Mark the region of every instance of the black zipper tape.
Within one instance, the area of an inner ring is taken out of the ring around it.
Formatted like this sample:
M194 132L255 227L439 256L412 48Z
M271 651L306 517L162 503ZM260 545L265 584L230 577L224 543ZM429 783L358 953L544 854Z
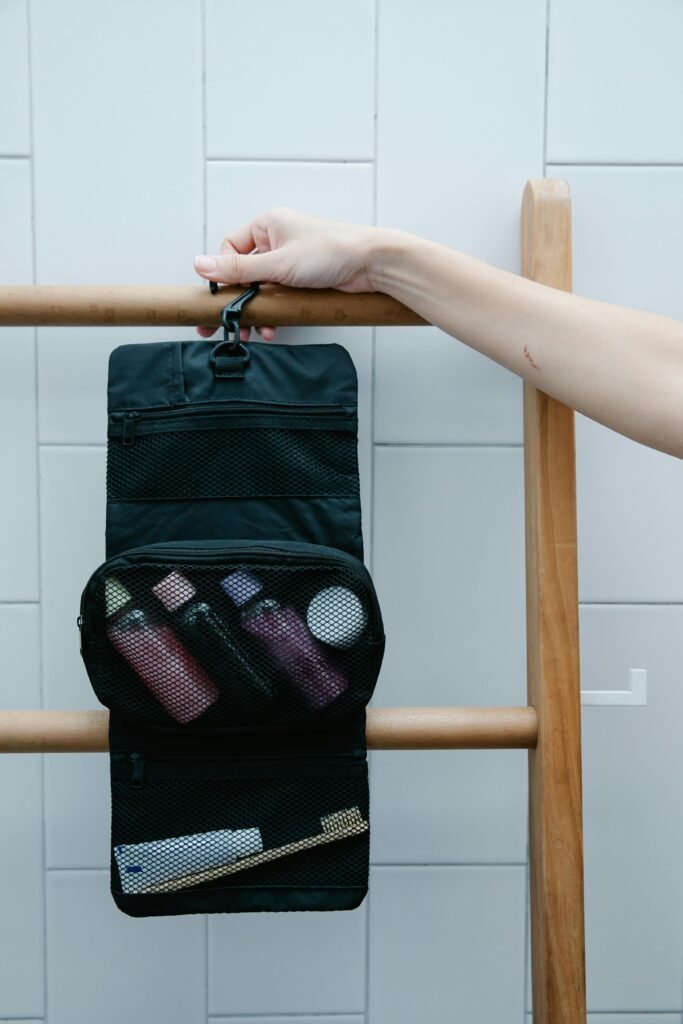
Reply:
M356 406L299 404L270 402L252 402L237 399L227 403L203 403L129 410L110 414L108 437L113 438L121 437L124 445L133 445L137 434L149 430L156 433L165 428L175 431L186 417L192 418L191 429L197 429L200 419L206 419L208 427L215 428L217 418L225 418L227 423L234 420L237 426L240 417L246 417L245 422L255 426L257 417L264 418L263 425L278 425L281 421L291 425L292 419L315 427L320 420L320 427L353 430L357 429Z
M102 564L93 574L82 592L80 612L82 642L85 642L84 625L87 617L85 607L87 595L93 592L102 573L109 573L121 567L128 567L131 560L140 559L140 563L151 562L165 563L170 558L192 558L199 564L220 564L226 562L226 556L236 555L233 561L240 563L253 557L257 559L270 556L272 565L283 559L287 561L303 561L313 565L323 562L351 567L361 581L368 595L373 613L374 625L378 636L383 636L383 624L379 603L372 578L363 562L342 549L302 542L278 542L254 544L248 541L217 542L211 547L204 540L194 545L184 540L171 543L162 542L129 549Z
M128 780L134 788L142 788L147 781L166 779L188 780L195 779L201 780L243 778L305 778L309 777L330 778L353 777L365 778L367 774L367 761L365 756L343 753L332 753L325 756L293 754L288 756L195 754L175 755L147 755L140 752L111 752L111 776Z

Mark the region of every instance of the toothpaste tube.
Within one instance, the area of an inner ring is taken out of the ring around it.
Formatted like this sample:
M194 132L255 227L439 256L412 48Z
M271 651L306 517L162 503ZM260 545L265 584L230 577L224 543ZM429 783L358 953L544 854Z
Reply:
M248 855L261 852L263 848L261 833L257 827L237 830L219 830L133 844L119 844L114 847L123 892L129 894L143 893L147 886L154 885L209 868L218 867Z

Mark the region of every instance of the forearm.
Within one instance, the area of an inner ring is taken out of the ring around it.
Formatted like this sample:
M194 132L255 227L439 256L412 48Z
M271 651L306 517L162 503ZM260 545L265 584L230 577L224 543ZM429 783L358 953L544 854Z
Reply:
M683 323L658 314L578 296L534 282L466 254L406 232L380 228L371 258L370 276L373 286L413 309L426 320L525 379L538 388L589 417L637 441L676 456L683 457Z

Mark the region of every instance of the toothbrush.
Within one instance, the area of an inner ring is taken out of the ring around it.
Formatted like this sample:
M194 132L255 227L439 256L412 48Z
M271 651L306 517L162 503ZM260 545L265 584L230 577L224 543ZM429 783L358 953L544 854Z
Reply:
M167 892L192 886L259 865L284 856L362 833L368 830L368 822L364 820L358 806L335 812L320 818L322 831L317 835L292 842L285 845L249 855L224 865L182 875L163 882L143 886L137 889L137 893L148 893Z

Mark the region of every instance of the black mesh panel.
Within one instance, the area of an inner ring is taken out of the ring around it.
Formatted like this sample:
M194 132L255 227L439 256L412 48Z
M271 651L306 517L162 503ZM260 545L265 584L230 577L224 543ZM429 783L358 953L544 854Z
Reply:
M369 700L379 668L384 641L370 594L353 568L342 565L230 563L218 564L140 563L100 575L95 588L92 613L86 622L85 649L93 684L102 703L152 727L205 731L240 726L293 725L326 720L363 707Z
M362 774L319 777L303 774L292 777L288 766L274 765L268 777L183 779L183 765L178 761L166 761L167 777L155 779L153 761L140 783L122 777L112 778L112 876L115 889L131 895L153 892L179 892L194 888L366 886L367 879L369 816L366 761L359 765Z
M252 427L248 430L173 431L138 435L133 444L124 444L121 439L110 438L108 445L107 484L109 500L161 500L262 496L353 496L358 494L357 447L354 433L342 431Z

